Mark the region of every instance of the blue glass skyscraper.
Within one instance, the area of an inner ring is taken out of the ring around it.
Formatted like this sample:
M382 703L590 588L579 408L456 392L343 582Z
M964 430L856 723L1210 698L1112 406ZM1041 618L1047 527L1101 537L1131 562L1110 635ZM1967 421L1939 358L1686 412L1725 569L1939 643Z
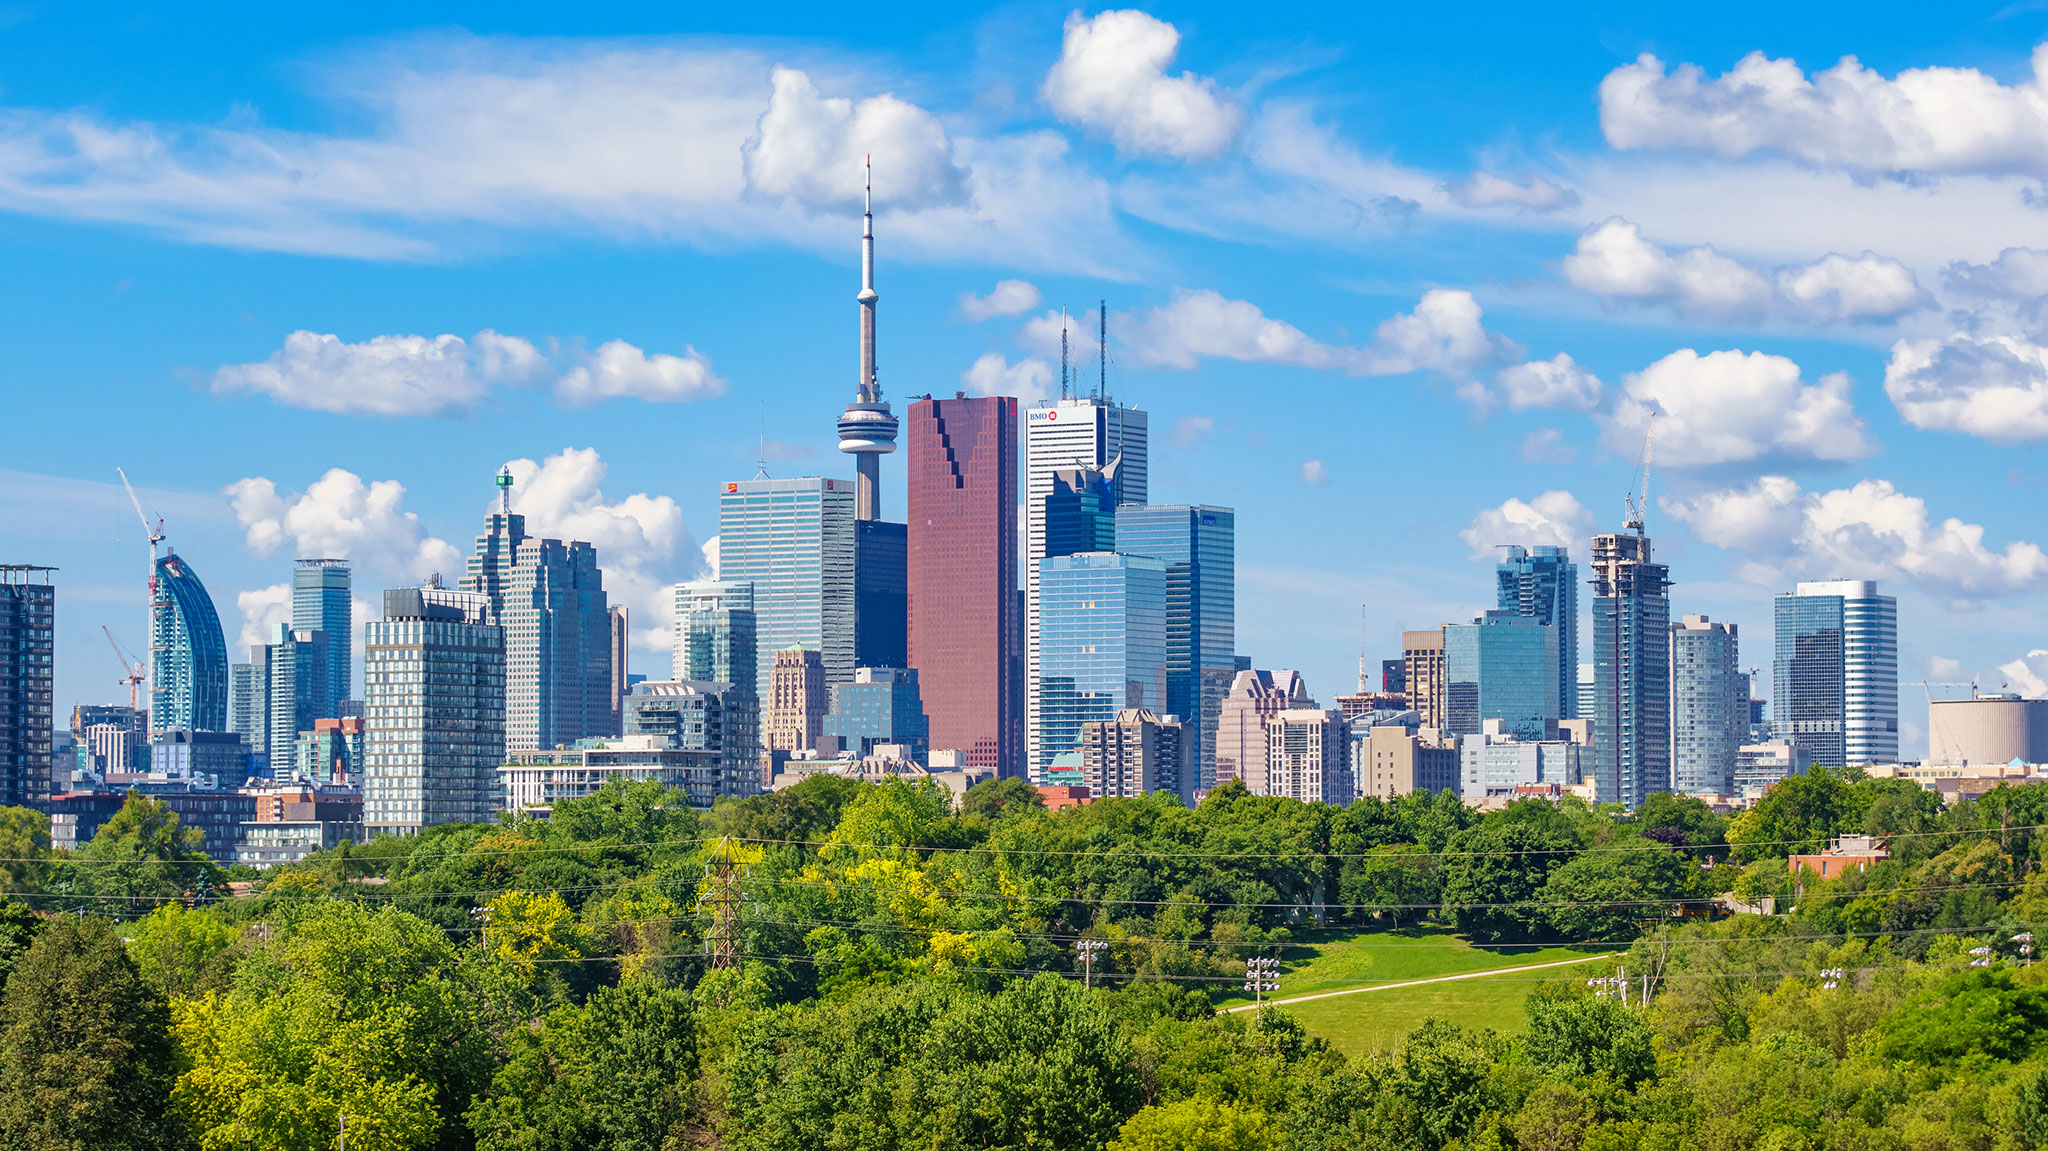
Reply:
M227 731L229 662L219 619L211 597L190 565L174 551L156 560L153 586L150 723L152 730L182 729L215 732Z
M841 748L865 756L880 744L899 744L911 748L911 758L923 763L929 750L929 723L920 697L919 674L915 669L880 668L857 668L853 682L831 686L831 710L823 720L823 734L840 738Z
M1775 613L1774 697L1771 710L1773 738L1793 744L1795 770L1803 771L1815 763L1827 766L1859 765L1895 761L1898 756L1896 599L1878 595L1876 581L1840 580L1797 583L1794 594L1777 597Z
M296 631L316 631L323 634L325 682L316 695L314 705L318 719L339 716L339 704L352 696L352 622L351 567L346 559L299 559L293 572L291 628Z
M1167 657L1168 673L1164 712L1179 716L1190 737L1189 759L1197 778L1183 781L1184 794L1214 785L1216 734L1223 702L1235 673L1234 588L1234 512L1229 507L1127 504L1116 510L1116 550L1124 554L1151 556L1166 564Z
M1042 773L1057 755L1081 748L1084 723L1111 721L1126 708L1160 709L1167 691L1167 565L1152 557L1093 552L1041 559L1039 584L1041 736L1035 770Z
M1509 546L1496 569L1498 611L1524 616L1557 629L1558 642L1559 719L1578 719L1578 654L1576 565L1571 562L1567 549L1551 545L1533 547Z
M1512 612L1488 612L1468 624L1443 627L1446 726L1450 735L1479 734L1485 720L1502 719L1506 733L1533 742L1555 737L1558 702L1557 628Z
M1595 677L1593 705L1594 752L1589 774L1593 775L1597 803L1620 803L1632 811L1651 794L1671 789L1669 724L1671 709L1668 567L1651 561L1651 543L1636 524L1630 533L1597 535L1593 542L1593 626Z
M751 582L756 629L757 689L766 697L777 652L794 645L819 652L829 683L850 682L856 664L856 556L855 485L852 481L814 478L758 479L724 484L719 503L720 580Z

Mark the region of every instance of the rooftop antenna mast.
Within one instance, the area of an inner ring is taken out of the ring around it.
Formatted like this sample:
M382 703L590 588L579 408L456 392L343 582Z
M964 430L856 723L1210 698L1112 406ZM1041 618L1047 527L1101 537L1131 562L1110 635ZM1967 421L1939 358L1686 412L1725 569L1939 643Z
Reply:
M1099 355L1099 374L1097 400L1101 402L1106 396L1106 299L1100 301L1100 314L1098 339Z
M1650 493L1655 411L1646 420L1646 429L1640 477L1632 486L1630 494L1625 497L1626 521L1624 527L1640 536L1645 531L1645 515Z
M769 478L765 468L765 399L760 401L759 427L757 443L757 472L756 479L764 479Z
M1061 311L1061 400L1070 399L1068 333L1068 325L1066 309L1063 304Z

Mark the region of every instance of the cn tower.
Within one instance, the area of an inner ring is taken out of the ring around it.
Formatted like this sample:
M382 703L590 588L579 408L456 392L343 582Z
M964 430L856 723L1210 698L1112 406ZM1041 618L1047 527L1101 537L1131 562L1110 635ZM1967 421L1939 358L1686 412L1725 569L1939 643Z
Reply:
M894 452L899 424L882 398L876 375L875 338L875 306L879 297L874 286L874 245L872 221L871 157L864 200L863 285L857 299L860 306L860 347L859 380L856 398L845 410L837 423L841 451L857 456L856 520L880 521L880 456Z

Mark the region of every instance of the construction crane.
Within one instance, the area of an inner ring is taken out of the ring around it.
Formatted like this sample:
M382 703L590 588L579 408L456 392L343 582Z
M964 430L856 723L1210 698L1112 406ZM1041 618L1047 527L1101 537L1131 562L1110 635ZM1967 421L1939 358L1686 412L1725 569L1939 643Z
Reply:
M157 621L164 606L160 601L157 573L160 557L158 549L166 538L163 519L159 514L153 523L123 469L117 467L117 471L148 537L150 552L150 564L147 585L149 593L149 606L145 634L149 638L150 648L154 654L157 632ZM139 667L133 674L140 674L146 683L148 672L148 666L132 664L124 655L124 667ZM135 685L131 685L131 697L135 691Z
M1644 446L1639 480L1632 480L1631 492L1625 497L1626 520L1624 527L1640 535L1645 531L1645 512L1649 499L1655 412L1651 411L1647 420Z
M132 653L128 652L111 633L110 629L103 625L102 630L123 666L124 674L117 682L128 685L130 700L130 711L138 710L138 688L147 678L147 664L135 659Z

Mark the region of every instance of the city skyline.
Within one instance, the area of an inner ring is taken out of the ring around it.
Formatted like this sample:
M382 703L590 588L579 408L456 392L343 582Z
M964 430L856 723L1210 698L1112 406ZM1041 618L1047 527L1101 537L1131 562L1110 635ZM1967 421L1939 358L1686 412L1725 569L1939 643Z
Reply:
M142 650L141 540L112 468L126 465L215 599L230 654L289 618L291 561L335 554L356 565L356 642L377 590L455 574L481 508L477 478L510 462L537 535L590 541L635 626L634 669L663 674L670 586L701 575L720 481L753 474L852 476L835 449L858 269L862 157L875 155L875 225L891 297L877 352L889 396L1056 393L1060 304L1080 380L1152 415L1149 500L1238 509L1239 651L1330 692L1351 679L1358 604L1369 605L1375 661L1397 654L1400 631L1468 620L1491 605L1493 545L1565 545L1583 568L1592 533L1616 530L1650 410L1660 412L1650 531L1673 574L1672 608L1771 634L1773 599L1803 580L1878 579L1899 599L1901 681L2040 689L2048 561L2030 542L2039 422L2023 271L2048 229L2020 194L2031 160L2003 170L1952 150L1852 152L1826 142L1827 120L1731 139L1698 127L1756 49L1814 76L1854 53L1879 85L1915 68L2017 91L2048 23L2032 12L1976 23L1916 14L1852 33L1759 18L1738 38L1598 8L1543 27L1507 8L1490 16L1518 45L1474 44L1454 84L1401 62L1351 13L1314 29L1324 55L1300 55L1304 24L1240 36L1247 16L1191 6L1134 13L947 15L917 48L819 16L805 45L745 16L681 43L479 15L474 38L397 40L363 27L265 24L229 46L197 15L179 31L209 68L163 77L137 47L54 11L13 25L8 102L48 128L71 111L118 132L201 124L227 142L261 139L304 161L310 186L332 188L333 104L279 61L351 69L361 91L428 95L474 79L562 78L563 116L624 96L591 88L590 60L609 50L650 78L640 98L674 109L694 98L676 76L735 76L731 135L682 142L730 161L730 197L637 169L653 217L601 201L508 220L435 172L446 198L421 211L372 188L294 199L243 166L166 147L154 178L122 182L78 159L67 179L116 196L101 209L25 169L0 223L40 287L13 288L22 426L93 426L91 439L14 437L0 492L7 561L60 567L57 711L125 696L98 626ZM1166 47L1130 83L1186 100L1203 135L1136 122L1133 101L1071 99L1095 36ZM248 192L239 230L173 198L176 172ZM404 162L423 154L414 126L371 123L350 139ZM1966 352L2010 355L2020 384L2006 393L1955 374ZM34 46L52 35L106 48L66 76ZM557 133L516 134L519 148L583 155L573 116ZM1328 529L1378 504L1380 547ZM882 460L883 516L902 514L902 459ZM779 139L772 130L820 108L823 140ZM1900 754L1925 747L1918 706L1904 706ZM1694 209L1677 185L1712 187L1731 210ZM109 81L121 71L165 81L158 96ZM1724 271L1735 296L1705 295L1699 269ZM1990 424L1977 415L2004 396L2018 416ZM162 451L166 437L231 449Z

